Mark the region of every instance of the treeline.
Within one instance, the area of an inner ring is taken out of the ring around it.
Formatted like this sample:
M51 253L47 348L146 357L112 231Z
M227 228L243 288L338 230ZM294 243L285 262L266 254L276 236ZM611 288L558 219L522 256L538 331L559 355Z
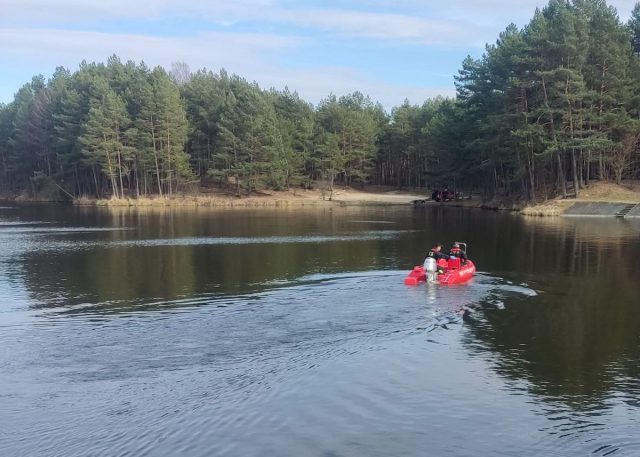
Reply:
M320 181L330 189L336 181L348 185L365 183L374 175L379 138L390 120L382 107L358 92L338 99L331 95L315 108L289 91L265 91L239 77L203 70L191 74L180 64L170 73L159 67L152 69L134 62L122 63L116 55L105 63L82 63L74 73L59 67L49 81L38 75L16 93L14 101L0 110L0 174L4 191L63 194L70 196L137 196L149 194L171 195L180 192L196 190L200 185L219 185L241 196L264 188L287 189L293 186L311 186Z
M603 0L553 0L521 30L511 24L479 59L466 58L456 79L457 99L436 98L416 107L407 102L388 113L380 105L358 92L340 98L330 95L315 107L289 91L264 90L238 76L201 70L192 74L183 63L169 71L111 57L106 64L83 62L75 73L59 67L48 81L39 75L18 90L12 103L0 106L0 192L42 195L115 197L154 194L166 195L197 190L201 185L222 187L240 196L266 188L321 187L331 190L334 184L357 185L368 183L404 187L444 186L481 192L490 197L514 196L531 199L576 193L593 179L639 178L640 100L640 3L635 7L628 25L621 22L615 10Z
M638 162L640 130L640 3L636 4L628 25L621 23L616 11L603 0L551 0L544 9L536 11L532 20L521 30L512 24L501 34L496 44L488 47L481 60L466 59L456 81L458 96L455 110L446 122L450 125L464 125L465 129L457 146L460 156L459 163L469 168L485 189L491 189L494 194L519 194L533 199L537 195L548 196L557 193L567 197L567 180L575 195L594 178L603 180L639 177Z

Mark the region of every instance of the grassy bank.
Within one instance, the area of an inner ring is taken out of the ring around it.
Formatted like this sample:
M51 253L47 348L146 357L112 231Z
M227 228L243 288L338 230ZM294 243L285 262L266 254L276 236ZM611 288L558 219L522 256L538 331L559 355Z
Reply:
M204 207L221 208L282 207L315 206L320 207L333 206L408 205L414 200L426 197L414 192L405 192L382 188L371 188L363 190L357 190L349 188L341 188L334 191L331 200L328 193L317 190L273 191L242 197L219 193L206 193L178 195L170 197L148 196L133 198L116 198L104 199L82 198L74 199L73 204L80 206L119 207Z
M640 182L627 182L622 185L606 182L593 182L589 187L582 190L579 198L570 198L566 199L558 198L552 199L533 205L519 200L507 199L500 199L485 201L478 197L467 200L439 203L440 205L469 208L477 208L489 210L520 212L523 216L548 217L559 216L576 203L581 202L626 203L640 203ZM429 202L427 204L439 204Z
M553 199L540 204L527 206L521 209L521 214L528 216L549 217L562 215L565 211L576 203L581 202L625 203L640 203L640 183L636 182L631 182L620 185L612 183L602 182L594 182L587 188L581 191L579 198L575 199Z

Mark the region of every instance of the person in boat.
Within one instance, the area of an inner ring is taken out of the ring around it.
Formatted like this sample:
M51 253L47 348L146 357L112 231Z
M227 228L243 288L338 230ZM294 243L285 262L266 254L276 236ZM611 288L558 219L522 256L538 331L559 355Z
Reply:
M449 260L450 256L442 252L442 243L436 243L431 249L426 256L433 258L437 261L441 259ZM438 268L438 272L441 274L447 270L439 265Z
M461 260L462 265L466 264L468 260L466 253L462 250L460 244L457 242L455 242L452 247L450 251L450 256L460 258Z

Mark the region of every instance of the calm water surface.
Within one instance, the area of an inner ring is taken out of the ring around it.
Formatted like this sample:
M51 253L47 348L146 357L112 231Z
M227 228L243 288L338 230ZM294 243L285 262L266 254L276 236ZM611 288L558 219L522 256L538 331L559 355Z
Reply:
M2 456L378 456L640 456L640 221L585 219L527 219L515 215L441 208L355 208L231 211L187 210L143 211L11 206L0 208L0 447ZM409 268L420 262L431 242L467 241L481 273L468 286L407 288L401 283Z

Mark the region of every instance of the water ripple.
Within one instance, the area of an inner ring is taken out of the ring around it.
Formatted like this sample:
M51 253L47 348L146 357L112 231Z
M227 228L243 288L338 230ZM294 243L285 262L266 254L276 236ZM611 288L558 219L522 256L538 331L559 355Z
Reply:
M559 378L546 378L544 334L540 328L569 326L566 321L541 322L540 306L558 306L543 288L482 273L462 287L403 287L404 270L381 270L337 273L322 272L250 285L255 292L222 293L214 287L178 296L107 300L77 293L72 301L63 293L50 301L55 307L2 304L0 363L0 440L5 455L150 455L154 456L265 455L413 455L634 456L640 453L637 437L640 387L636 370L637 354L632 344L598 365L595 380L588 381L588 367L569 357ZM327 243L393 239L408 231L377 231L334 235L257 237L196 237L106 241L68 240L28 232L28 249L49 250L272 243ZM18 300L17 283L4 282L6 295ZM574 355L569 337L555 347ZM7 246L2 259L10 259L18 252ZM578 388L563 390L574 378L580 380ZM566 310L553 314L559 320Z

